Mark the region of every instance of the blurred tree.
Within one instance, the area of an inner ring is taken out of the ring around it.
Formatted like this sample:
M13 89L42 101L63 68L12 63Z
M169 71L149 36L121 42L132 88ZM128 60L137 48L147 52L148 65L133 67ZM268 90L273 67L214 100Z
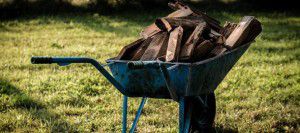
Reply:
M65 11L72 11L70 12L78 11L95 11L104 13L106 12L110 13L114 11L127 10L134 10L138 9L143 10L162 9L166 9L167 3L175 0L0 0L0 17L7 16L15 16L11 14L19 15L27 13L55 13ZM291 0L280 1L268 0L181 0L183 1L192 4L190 5L201 7L201 9L210 8L221 10L234 9L235 11L240 10L257 10L257 9L269 11L276 10L299 10L298 6L297 1Z

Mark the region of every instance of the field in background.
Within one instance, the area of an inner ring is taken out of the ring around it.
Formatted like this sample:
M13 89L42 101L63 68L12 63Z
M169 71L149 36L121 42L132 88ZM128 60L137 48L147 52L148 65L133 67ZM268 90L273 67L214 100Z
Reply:
M82 132L119 132L121 128L121 115L122 95L90 65L72 65L64 67L59 67L55 65L30 65L30 56L86 56L94 58L103 63L107 58L115 56L122 47L136 39L142 28L150 24L157 17L166 15L168 12L143 12L141 13L122 13L117 15L105 16L91 13L81 14L73 14L69 13L52 16L42 15L34 17L29 16L8 20L0 21L0 131L16 131L52 132L66 131L73 132L77 131ZM220 131L237 132L247 132L251 131L258 132L293 131L300 132L300 49L300 17L286 13L268 13L252 12L246 14L257 16L263 26L263 32L235 66L216 90L217 102L216 130ZM178 104L169 100L161 100L149 99L138 124L137 131L142 132L177 132ZM240 13L209 11L208 13L224 23L225 20L237 22L244 14ZM129 109L130 124L141 99L131 97Z

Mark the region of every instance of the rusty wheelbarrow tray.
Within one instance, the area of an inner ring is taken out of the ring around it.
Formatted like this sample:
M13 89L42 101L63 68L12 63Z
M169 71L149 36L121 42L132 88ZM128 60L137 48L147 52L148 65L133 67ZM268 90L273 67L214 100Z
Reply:
M252 43L247 43L236 48L221 55L198 62L192 63L175 63L156 61L132 61L116 60L113 58L107 60L105 65L99 63L94 59L82 57L32 57L31 62L34 64L47 64L56 63L61 66L68 65L72 63L89 63L96 67L99 72L104 76L124 95L123 110L123 127L122 132L127 132L127 97L143 97L135 119L129 132L134 132L143 107L147 97L152 98L171 98L174 100L179 102L179 132L187 132L190 130L191 112L191 108L187 102L188 97L195 97L213 93L214 91L230 70ZM112 75L103 67L109 66ZM204 105L206 104L206 100L201 100Z

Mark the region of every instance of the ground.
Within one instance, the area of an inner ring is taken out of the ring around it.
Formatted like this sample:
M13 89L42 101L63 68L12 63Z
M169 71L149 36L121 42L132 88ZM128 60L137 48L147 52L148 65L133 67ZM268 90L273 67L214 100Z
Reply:
M78 132L121 132L121 114L122 96L113 86L90 65L73 65L62 67L55 65L31 65L30 60L31 56L85 56L94 58L104 63L107 58L115 56L122 47L137 39L141 29L154 21L156 17L164 16L168 12L152 12L142 12L138 14L133 12L127 12L111 15L103 15L95 13L67 13L56 15L48 15L26 16L0 21L0 125L0 131L17 132L57 132L61 131ZM215 91L217 99L217 113L215 127L220 132L279 132L283 131L300 132L300 126L300 31L300 17L286 12L249 12L245 13L210 11L206 13L223 22L228 21L238 22L243 15L254 15L262 22L263 32L256 40L242 57ZM177 132L178 124L178 104L169 100L148 99L139 122L137 132ZM129 119L131 124L140 99L131 97L129 108Z

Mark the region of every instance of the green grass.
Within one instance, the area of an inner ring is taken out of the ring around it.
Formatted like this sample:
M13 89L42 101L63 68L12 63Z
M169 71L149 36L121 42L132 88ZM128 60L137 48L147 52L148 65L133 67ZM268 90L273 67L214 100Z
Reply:
M62 131L77 132L121 132L121 114L122 96L111 84L92 67L88 65L72 65L64 67L59 67L55 65L30 65L30 56L84 56L91 57L103 62L108 58L115 56L122 47L136 39L141 29L152 22L156 17L164 16L167 12L145 12L143 13L123 13L116 15L106 16L95 14L62 14L53 16L45 15L33 17L28 16L0 22L0 127L0 131L27 132L57 132ZM242 13L221 12L211 11L209 14L222 21L237 21L244 15L255 15L262 22L263 32L235 66L216 90L217 102L217 113L215 125L218 131L263 132L300 131L300 28L300 17L294 16L287 13L262 13L258 12ZM178 124L178 104L169 100L162 100L150 99L146 105L138 125L138 132L177 132ZM129 124L132 121L140 99L131 98L129 108Z

